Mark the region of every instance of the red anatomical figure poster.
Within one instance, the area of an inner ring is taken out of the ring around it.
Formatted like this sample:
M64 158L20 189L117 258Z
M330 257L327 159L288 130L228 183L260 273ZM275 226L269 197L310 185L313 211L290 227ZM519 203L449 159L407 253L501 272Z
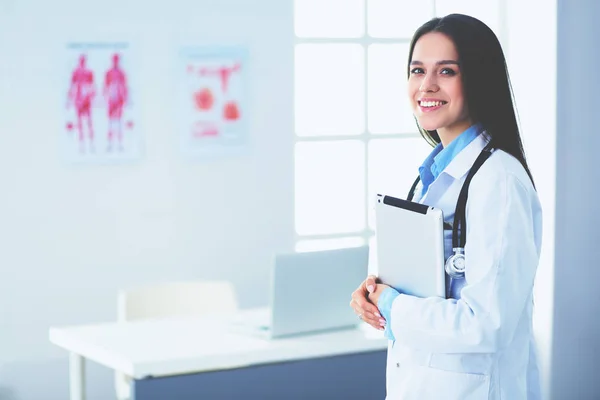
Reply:
M67 55L63 82L65 103L65 113L62 138L64 156L69 162L98 163L132 160L139 158L141 151L141 140L138 125L137 88L135 84L137 71L133 68L133 55L128 43L71 43L66 46Z

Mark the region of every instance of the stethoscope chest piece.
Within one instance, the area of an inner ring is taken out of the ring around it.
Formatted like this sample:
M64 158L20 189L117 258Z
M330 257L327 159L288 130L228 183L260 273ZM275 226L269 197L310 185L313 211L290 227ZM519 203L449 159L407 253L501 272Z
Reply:
M454 254L448 258L445 264L445 271L451 278L456 279L460 279L464 278L465 272L465 257L463 248L454 248Z

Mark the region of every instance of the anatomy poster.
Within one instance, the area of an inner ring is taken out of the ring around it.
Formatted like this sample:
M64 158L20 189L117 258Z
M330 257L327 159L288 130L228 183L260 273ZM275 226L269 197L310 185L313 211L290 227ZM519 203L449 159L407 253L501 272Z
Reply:
M72 43L67 45L67 61L65 67L63 99L65 107L65 117L63 129L63 155L69 163L101 163L137 160L141 153L141 142L139 126L139 92L135 82L137 69L133 67L135 61L129 43Z
M179 54L178 73L179 78L178 105L179 137L181 149L184 154L193 158L208 158L239 154L243 151L247 143L247 130L248 112L245 100L245 92L247 61L247 52L245 48L231 46L231 47L190 47L181 49Z

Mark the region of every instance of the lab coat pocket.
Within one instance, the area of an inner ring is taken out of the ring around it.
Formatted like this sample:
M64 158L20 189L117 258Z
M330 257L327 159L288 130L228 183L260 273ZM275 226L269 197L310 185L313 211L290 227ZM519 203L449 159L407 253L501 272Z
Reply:
M431 368L424 366L416 366L410 383L406 388L405 394L401 399L435 399L456 400L485 400L489 398L490 378L488 375L457 372Z

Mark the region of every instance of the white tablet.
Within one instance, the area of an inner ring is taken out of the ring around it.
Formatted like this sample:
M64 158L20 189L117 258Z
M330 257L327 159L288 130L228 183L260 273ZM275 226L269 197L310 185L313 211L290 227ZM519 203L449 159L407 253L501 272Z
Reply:
M444 264L444 224L442 210L422 204L400 199L378 193L375 206L376 226L377 262L378 276L381 282L393 287L402 293L422 297L446 297L446 290Z

